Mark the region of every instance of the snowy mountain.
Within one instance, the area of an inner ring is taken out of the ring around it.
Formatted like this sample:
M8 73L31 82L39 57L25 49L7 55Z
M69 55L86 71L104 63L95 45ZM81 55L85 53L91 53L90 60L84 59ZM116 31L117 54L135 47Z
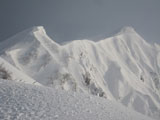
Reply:
M21 81L26 83L35 84L42 86L47 86L52 87L55 89L61 89L74 92L80 93L84 93L101 97L116 102L116 101L138 112L151 117L158 119L160 118L160 61L160 47L157 43L153 45L148 43L139 35L136 32L132 27L126 27L122 29L119 33L112 37L96 42L88 40L77 40L61 45L58 44L49 38L46 33L43 27L34 27L24 31L5 41L0 44L0 64L2 64L2 67L9 71L11 75L12 80Z

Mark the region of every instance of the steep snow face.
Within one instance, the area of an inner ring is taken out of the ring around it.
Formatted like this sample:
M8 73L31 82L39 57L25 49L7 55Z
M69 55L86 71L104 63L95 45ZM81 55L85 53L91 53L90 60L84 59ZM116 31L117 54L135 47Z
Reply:
M52 87L56 89L63 89L69 91L81 92L103 97L107 99L120 102L125 105L139 112L158 119L160 118L160 82L159 78L160 72L160 49L159 45L150 45L145 41L137 34L133 28L129 27L124 28L116 35L112 37L96 42L91 41L87 40L79 40L73 41L64 45L59 45L50 39L47 35L43 27L36 27L27 30L0 44L1 57L17 69L36 81L37 82L42 85Z
M2 58L0 56L0 79L9 80L18 82L29 83L27 84L41 85L40 83L36 82L36 80L32 79L32 78L25 74L21 71L17 69L17 68L13 66Z
M15 120L151 120L151 119L138 113L128 109L117 103L104 99L88 95L80 94L76 94L72 92L67 92L53 89L46 87L41 87L19 83L12 82L8 81L0 80L0 119Z

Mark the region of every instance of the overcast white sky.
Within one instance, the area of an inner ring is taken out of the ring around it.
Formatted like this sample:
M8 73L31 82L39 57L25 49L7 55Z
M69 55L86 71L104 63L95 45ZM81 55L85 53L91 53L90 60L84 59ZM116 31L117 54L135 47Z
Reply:
M160 43L160 0L0 0L0 41L1 41L25 29L29 28L33 26L42 25L46 30L50 37L56 41L59 42L78 39L100 39L104 37L108 37L117 32L121 28L125 26L130 26L134 27L137 32L145 39L150 42L156 42Z

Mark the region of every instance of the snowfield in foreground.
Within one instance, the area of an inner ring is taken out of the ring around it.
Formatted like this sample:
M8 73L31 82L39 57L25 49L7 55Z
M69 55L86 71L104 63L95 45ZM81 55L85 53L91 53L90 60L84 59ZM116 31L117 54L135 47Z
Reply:
M101 98L85 94L81 94L73 92L67 92L59 90L56 90L52 88L32 85L21 83L14 82L12 81L0 80L0 119L3 120L151 120L151 119L138 113L128 109L118 103L112 102L103 98Z

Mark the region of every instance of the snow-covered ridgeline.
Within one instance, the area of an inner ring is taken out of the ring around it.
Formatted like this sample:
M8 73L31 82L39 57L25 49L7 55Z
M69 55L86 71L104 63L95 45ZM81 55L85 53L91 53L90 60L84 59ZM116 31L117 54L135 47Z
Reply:
M15 67L16 70L22 73L35 81L36 82L30 82L31 84L35 83L43 85L52 87L56 89L63 89L67 91L81 92L90 94L106 98L113 101L117 101L128 107L137 111L141 113L152 117L159 118L160 108L160 82L159 78L160 72L160 49L159 45L152 45L148 43L140 36L136 32L133 28L129 27L124 28L119 33L112 37L96 42L88 40L76 40L66 44L60 45L55 42L48 37L43 27L35 27L24 31L7 40L0 44L0 49L1 53L0 57L7 63ZM11 71L13 75L16 72ZM7 69L9 67L4 65Z

